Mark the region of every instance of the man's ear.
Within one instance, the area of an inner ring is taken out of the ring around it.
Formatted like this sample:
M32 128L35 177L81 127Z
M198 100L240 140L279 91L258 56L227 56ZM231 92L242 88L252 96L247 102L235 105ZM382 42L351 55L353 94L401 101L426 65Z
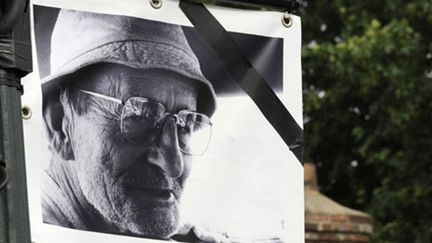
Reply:
M74 160L74 155L70 138L70 132L67 130L69 126L70 119L65 116L65 104L58 99L52 99L44 100L45 106L44 104L43 114L47 131L49 142L51 149L55 152L65 160Z

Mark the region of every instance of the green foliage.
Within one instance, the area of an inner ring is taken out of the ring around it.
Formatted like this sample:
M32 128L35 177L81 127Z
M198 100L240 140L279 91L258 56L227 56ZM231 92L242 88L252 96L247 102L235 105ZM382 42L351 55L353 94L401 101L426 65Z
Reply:
M432 242L432 13L432 0L345 1L304 1L301 10L303 25L303 66L305 129L305 157L317 164L320 184L323 192L345 205L369 212L374 217L375 223L373 242Z

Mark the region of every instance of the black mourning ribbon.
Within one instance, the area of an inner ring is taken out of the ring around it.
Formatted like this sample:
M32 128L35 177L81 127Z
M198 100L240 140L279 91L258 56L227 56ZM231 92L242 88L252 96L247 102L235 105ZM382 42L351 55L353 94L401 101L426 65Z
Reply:
M303 139L303 131L289 112L268 84L252 65L246 56L241 51L234 40L212 14L207 10L203 4L199 3L190 2L186 0L180 0L180 8L195 27L195 29L203 39L207 41L208 43L218 55L228 70L230 74L237 83L249 96L255 103L262 113L288 146L302 165Z

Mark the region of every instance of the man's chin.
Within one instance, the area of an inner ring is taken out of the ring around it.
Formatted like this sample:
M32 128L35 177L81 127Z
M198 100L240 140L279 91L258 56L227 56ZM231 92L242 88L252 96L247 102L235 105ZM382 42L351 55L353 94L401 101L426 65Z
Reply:
M176 204L174 204L169 206L165 205L161 206L154 205L143 208L136 207L132 207L124 215L123 227L126 226L126 230L131 232L132 234L141 236L145 237L161 239L167 239L177 231L179 223L179 217L178 208Z

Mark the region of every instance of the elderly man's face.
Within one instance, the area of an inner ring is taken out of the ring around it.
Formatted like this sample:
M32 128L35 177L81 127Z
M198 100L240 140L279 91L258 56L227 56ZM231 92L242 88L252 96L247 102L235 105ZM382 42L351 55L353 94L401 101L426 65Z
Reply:
M98 211L124 231L151 237L164 238L175 232L178 226L179 208L179 201L185 181L189 173L190 157L180 151L176 136L176 126L174 117L168 116L162 126L161 131L153 144L146 146L130 144L121 134L120 125L121 105L92 96L88 105L88 111L81 114L72 111L66 114L71 120L69 130L75 161L76 171L80 186L85 197ZM144 97L164 105L167 112L175 113L183 109L195 110L197 105L196 101L197 91L193 82L180 75L171 72L159 70L139 70L117 65L108 65L95 73L87 80L82 80L79 86L83 89L97 93L125 100L130 97Z

